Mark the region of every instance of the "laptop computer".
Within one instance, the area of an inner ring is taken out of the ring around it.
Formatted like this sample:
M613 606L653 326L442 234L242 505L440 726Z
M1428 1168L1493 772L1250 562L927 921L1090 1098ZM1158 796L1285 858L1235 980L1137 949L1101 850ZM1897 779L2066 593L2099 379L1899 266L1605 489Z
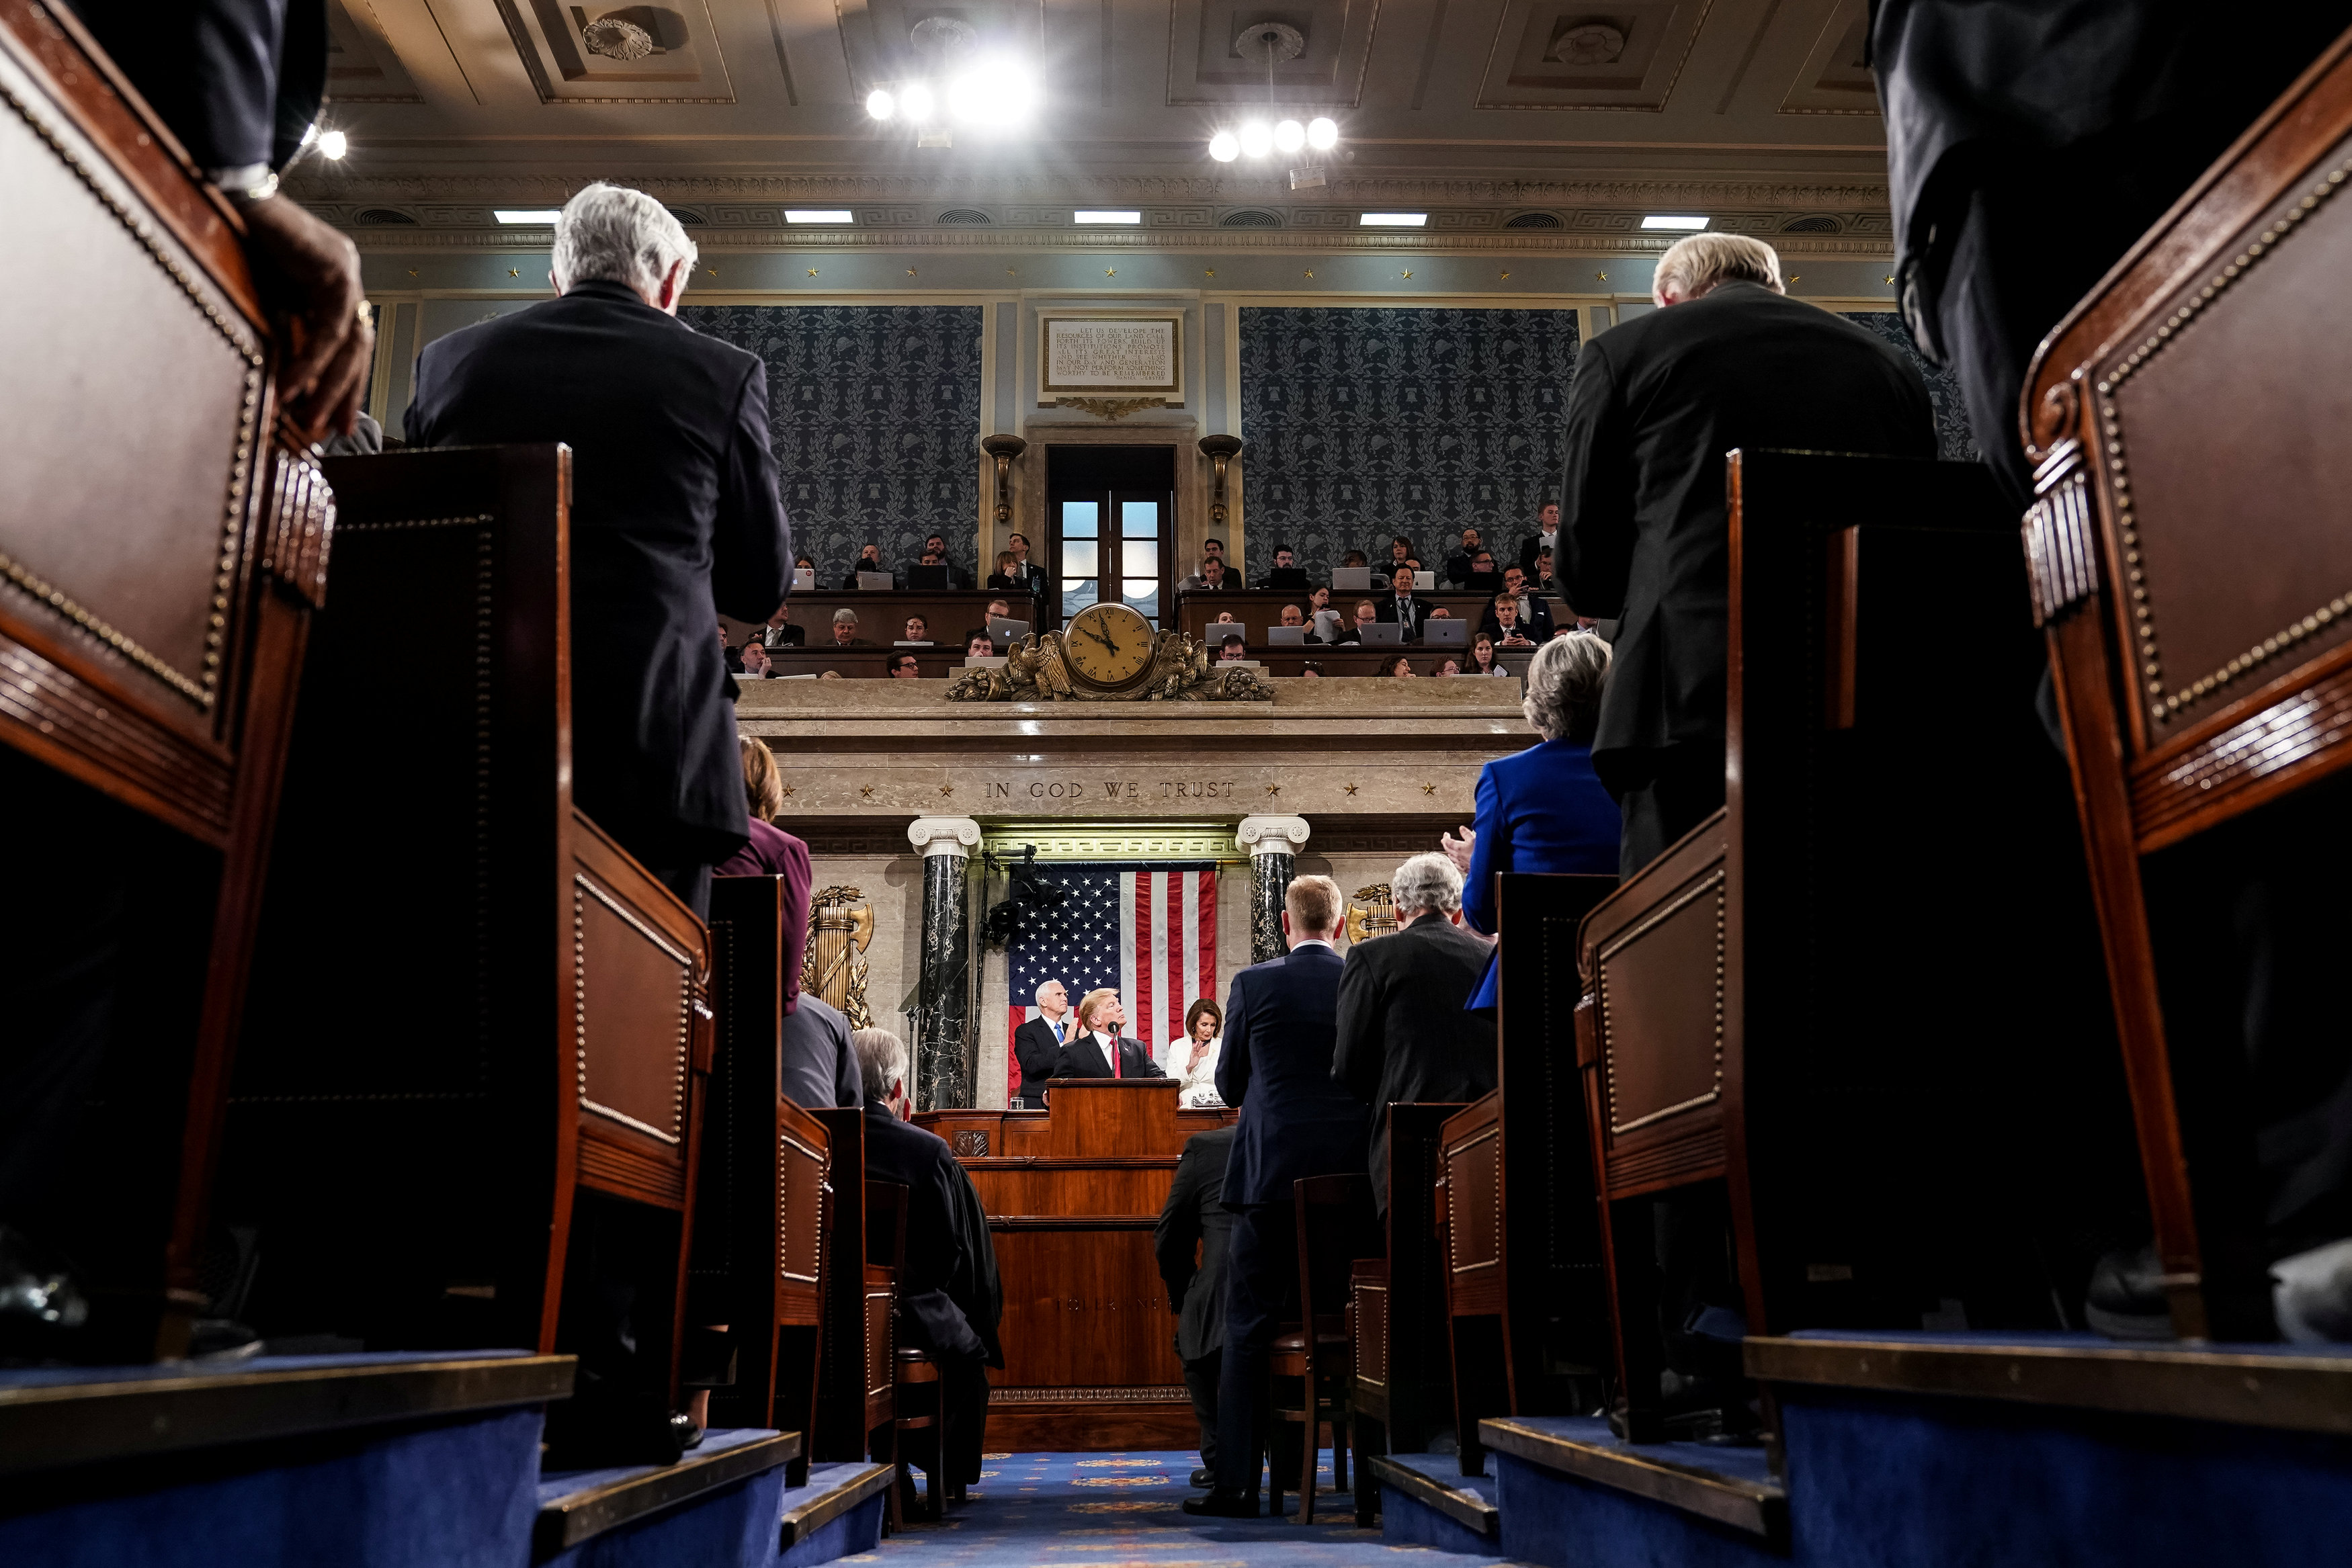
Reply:
M1474 571L1463 586L1463 591L1491 594L1501 592L1502 580L1499 572L1478 573Z
M992 642L1001 646L1010 645L1030 635L1033 624L1028 622L992 617L988 620L988 629Z
M1363 646L1402 647L1403 628L1396 622L1376 622L1358 627L1359 640Z
M1437 575L1433 570L1423 570L1414 573L1414 588L1420 591L1434 591L1437 587Z
M859 570L855 574L858 589L862 591L891 591L896 585L894 577L890 572Z
M1270 571L1265 586L1269 591L1310 591L1311 586L1307 574L1303 568L1276 568Z
M793 587L795 591L811 591L816 588L816 574L813 568L795 568L793 575Z
M1268 646L1293 646L1304 644L1307 629L1304 626L1287 626L1276 624L1265 628L1263 641Z
M1459 649L1467 647L1472 626L1469 620L1449 616L1442 619L1433 618L1423 622L1423 642L1427 646Z
M1334 593L1370 591L1372 586L1370 570L1367 568L1342 568L1333 570L1331 587Z
M929 648L937 644L930 639L912 640L899 639L894 641L892 646L901 648Z
M913 591L944 591L952 588L952 584L950 569L944 565L919 565L908 567L908 588Z

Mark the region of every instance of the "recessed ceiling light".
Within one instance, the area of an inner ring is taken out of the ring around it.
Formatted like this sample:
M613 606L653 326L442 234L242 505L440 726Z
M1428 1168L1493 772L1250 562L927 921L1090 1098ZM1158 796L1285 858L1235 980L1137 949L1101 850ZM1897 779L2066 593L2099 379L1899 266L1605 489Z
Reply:
M1425 227L1428 214L1421 213L1364 213L1360 214L1360 226Z
M785 214L787 222L793 224L849 224L854 222L854 214L850 210L830 209L788 209Z
M1074 212L1074 223L1083 225L1139 225L1141 220L1140 210L1112 211L1080 210Z
M495 219L502 225L551 226L561 216L560 209L498 209L493 211Z
M1643 217L1641 227L1645 230L1697 231L1706 229L1710 220L1707 216L1698 215L1650 214Z
M320 136L318 145L322 156L331 161L340 160L347 155L349 145L347 134L340 130L327 131Z

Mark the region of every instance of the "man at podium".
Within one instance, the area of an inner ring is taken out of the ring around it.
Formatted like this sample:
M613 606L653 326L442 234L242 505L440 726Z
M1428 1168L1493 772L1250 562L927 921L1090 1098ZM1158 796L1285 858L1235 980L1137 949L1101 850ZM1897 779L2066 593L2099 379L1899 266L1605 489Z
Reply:
M1123 1037L1127 1018L1117 990L1100 988L1088 993L1078 1004L1079 1034L1063 1047L1054 1075L1064 1078L1128 1078L1163 1079L1167 1076L1140 1042Z

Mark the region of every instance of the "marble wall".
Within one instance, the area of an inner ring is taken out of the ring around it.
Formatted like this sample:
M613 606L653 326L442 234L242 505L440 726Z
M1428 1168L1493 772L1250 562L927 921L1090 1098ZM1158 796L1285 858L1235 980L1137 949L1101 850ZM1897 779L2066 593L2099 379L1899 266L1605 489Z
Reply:
M902 1006L915 987L920 967L923 901L923 858L911 851L904 854L832 854L820 852L812 854L814 887L847 885L858 888L875 914L874 939L864 956L867 967L866 997L876 1027L889 1029L914 1048L911 1023Z

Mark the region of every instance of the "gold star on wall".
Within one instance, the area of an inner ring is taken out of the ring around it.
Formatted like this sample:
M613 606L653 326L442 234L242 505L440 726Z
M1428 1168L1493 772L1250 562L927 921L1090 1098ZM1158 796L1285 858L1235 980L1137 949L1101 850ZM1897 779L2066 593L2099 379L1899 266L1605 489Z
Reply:
M862 798L870 798L874 792L874 787L870 785L862 785L860 789Z
M1509 271L1502 271L1499 276L1501 280L1508 280L1512 275Z
M1269 785L1265 788L1268 798L1278 797L1280 792L1280 785Z
M718 277L719 274L715 268L706 269L708 276L714 278Z
M419 271L415 268L409 268L406 275L414 277L419 276Z
M940 789L940 794L943 797L951 796L954 787L950 784L943 784Z
M1017 268L1008 267L1005 274L1009 277L1017 276Z
M1610 280L1608 274L1604 271L1597 271L1595 275L1596 281L1605 283Z
M1105 276L1108 277L1115 277L1117 275L1117 268L1105 268Z
M1412 278L1413 275L1412 270L1407 269L1402 271L1401 275L1403 278L1408 279Z
M1791 274L1787 281L1792 286L1801 281L1801 275L1797 275Z
M1422 787L1425 795L1433 796L1436 791L1436 785L1424 783Z
M782 787L782 792L784 797L789 799L796 793L795 787L787 785Z
M1214 268L1204 269L1204 277L1213 278L1216 275Z
M509 268L509 276L511 277L518 277L520 274L518 268Z
M918 277L918 270L912 267L906 269L906 275L910 277Z
M1892 286L1895 281L1894 275L1886 275L1882 280L1885 285Z
M1353 783L1343 785L1344 792L1351 797L1357 793L1358 786Z
M819 269L814 267L806 268L807 277L815 277L819 276Z
M1306 279L1312 280L1316 276L1313 270L1309 269L1304 272L1303 276Z

